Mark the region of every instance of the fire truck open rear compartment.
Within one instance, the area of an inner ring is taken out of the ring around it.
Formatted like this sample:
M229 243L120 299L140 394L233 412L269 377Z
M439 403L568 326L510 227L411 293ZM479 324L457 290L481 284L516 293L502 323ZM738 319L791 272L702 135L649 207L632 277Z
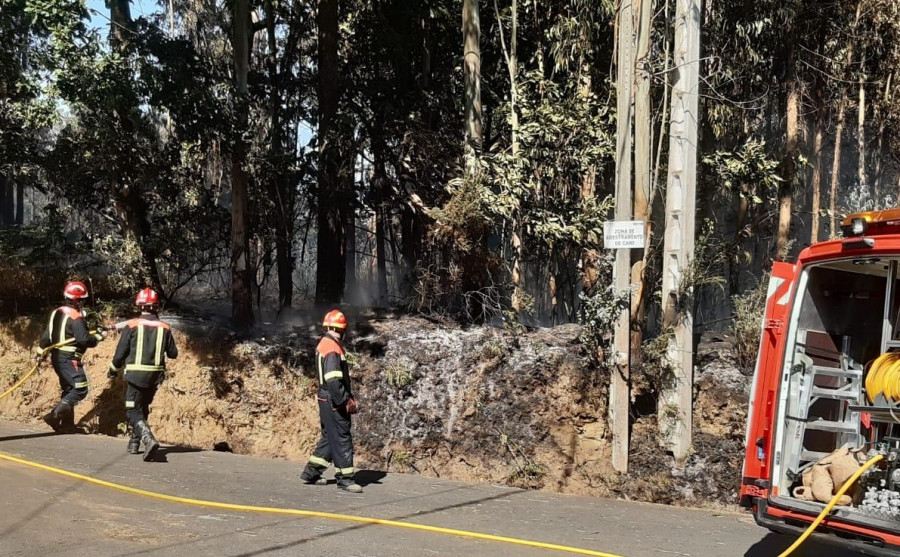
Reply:
M870 555L900 557L900 209L853 214L842 222L843 239L830 240L805 248L795 263L775 262L771 272L757 365L751 390L740 504L753 510L757 522L773 531L802 534L821 513L823 518L813 535L825 541ZM837 504L830 513L824 512L829 503ZM838 493L845 484L850 490Z
M836 508L831 517L847 525L863 528L852 537L877 546L885 546L877 533L900 534L900 408L881 397L873 403L866 399L865 381L870 365L882 354L899 350L900 318L900 256L849 257L812 263L800 268L794 302L785 325L785 348L776 405L769 505L813 517L822 510L827 500L817 500L803 480L805 474L841 447L855 450L861 463L877 449L887 456L888 464L884 469L864 477L846 503ZM875 536L865 533L868 528L875 529Z
M786 317L784 358L777 391L769 505L808 516L816 516L828 500L816 500L809 482L804 482L804 474L842 447L858 450L862 456L875 444L900 448L900 425L889 414L867 407L864 384L867 365L888 350L900 347L893 339L897 338L900 258L879 256L832 259L800 267L792 309ZM831 515L852 526L875 527L881 532L900 533L900 481L896 487L897 497L893 497L895 485L888 480L872 487L888 501L884 507L864 505L861 495L868 486L860 485L855 496ZM856 533L856 540L884 546L878 536Z
M845 259L807 266L800 275L794 306L789 319L784 363L779 392L773 471L773 495L792 499L804 471L811 465L843 446L858 448L867 443L860 425L865 365L882 354L885 337L890 338L897 312L896 304L890 302L897 283L897 259L873 257Z

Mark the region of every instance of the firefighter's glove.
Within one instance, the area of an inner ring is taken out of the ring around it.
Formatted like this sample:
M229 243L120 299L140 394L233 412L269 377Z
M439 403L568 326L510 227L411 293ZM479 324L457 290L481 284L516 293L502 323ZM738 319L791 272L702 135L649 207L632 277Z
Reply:
M35 360L38 361L42 360L45 354L43 349L39 347L34 347L33 351L33 355Z
M111 364L108 370L107 375L107 379L112 380L116 379L118 375L118 370L114 367Z
M94 335L93 335L98 342L105 340L107 336L105 331L102 327L98 327L94 333Z
M349 398L345 405L346 410L348 414L354 414L358 413L358 406L354 398Z

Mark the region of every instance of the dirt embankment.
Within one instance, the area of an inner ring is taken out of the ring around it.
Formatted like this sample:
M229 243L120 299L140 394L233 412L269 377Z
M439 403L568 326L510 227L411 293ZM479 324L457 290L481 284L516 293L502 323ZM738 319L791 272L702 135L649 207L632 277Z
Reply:
M169 362L167 376L151 408L150 424L163 442L210 449L216 446L246 454L303 460L315 443L319 420L309 400L314 400L315 382L311 375L311 352L315 341L306 334L289 333L276 344L267 345L262 337L258 342L238 342L227 332L195 321L177 320L173 325L180 352L180 358ZM88 398L76 407L76 421L91 434L122 435L126 425L123 377L111 382L105 376L119 336L113 332L108 339L86 353L84 360L90 387ZM0 416L37 422L59 399L58 380L46 361L39 372L20 389L0 402ZM40 335L41 321L21 318L0 328L0 385L7 386L32 366L29 350Z
M518 334L487 328L457 329L410 316L395 319L359 321L349 343L355 392L362 408L354 424L358 468L370 468L565 492L684 504L734 504L739 480L748 379L736 371L723 344L701 352L695 393L694 438L695 452L684 469L677 470L657 441L655 416L634 416L630 474L618 475L610 466L609 432L606 424L608 375L590 366L577 341L579 328L571 325ZM150 423L163 442L206 448L223 447L242 453L304 462L319 436L313 351L316 340L315 327L303 327L242 341L201 321L182 319L174 323L182 355L169 365L169 375L154 403ZM91 388L88 399L76 408L76 416L88 432L122 436L125 422L122 379L109 383L105 375L117 339L114 335L85 356ZM30 367L29 348L38 336L44 320L21 318L0 324L0 387L4 388ZM47 365L20 390L0 402L0 416L36 422L58 399L57 379Z

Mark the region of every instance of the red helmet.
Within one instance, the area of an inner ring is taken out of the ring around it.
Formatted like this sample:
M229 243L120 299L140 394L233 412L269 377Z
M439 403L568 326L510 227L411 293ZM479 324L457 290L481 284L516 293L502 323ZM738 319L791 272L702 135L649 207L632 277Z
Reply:
M154 306L159 304L159 297L156 291L148 287L139 291L135 299L135 305L139 307Z
M72 281L67 283L64 289L64 295L66 299L74 300L85 299L89 297L87 288L83 282L77 281Z
M347 325L347 320L344 314L337 310L331 310L325 315L323 322L323 327L328 328L340 329L341 330L346 329Z

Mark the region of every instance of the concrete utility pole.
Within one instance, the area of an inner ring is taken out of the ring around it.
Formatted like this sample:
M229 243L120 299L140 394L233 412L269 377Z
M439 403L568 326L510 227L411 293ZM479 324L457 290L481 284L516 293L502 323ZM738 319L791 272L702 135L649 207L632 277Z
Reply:
M618 13L617 106L616 181L616 198L615 221L629 221L632 217L632 95L635 71L633 0L621 0ZM630 333L630 312L628 308L621 311L616 322L614 333L614 347L617 366L613 373L610 391L609 410L612 435L612 463L615 470L624 473L628 470L629 441L628 434L629 427ZM630 286L630 249L619 248L616 252L614 271L614 285L617 296L627 292Z
M672 380L659 399L658 415L661 431L679 466L683 465L691 451L693 372L693 315L691 286L682 283L693 256L695 237L696 179L698 128L701 11L700 0L676 0L674 58L675 78L671 101L670 136L662 290L664 309L664 325L674 328L674 337L668 348L668 361L673 370Z

